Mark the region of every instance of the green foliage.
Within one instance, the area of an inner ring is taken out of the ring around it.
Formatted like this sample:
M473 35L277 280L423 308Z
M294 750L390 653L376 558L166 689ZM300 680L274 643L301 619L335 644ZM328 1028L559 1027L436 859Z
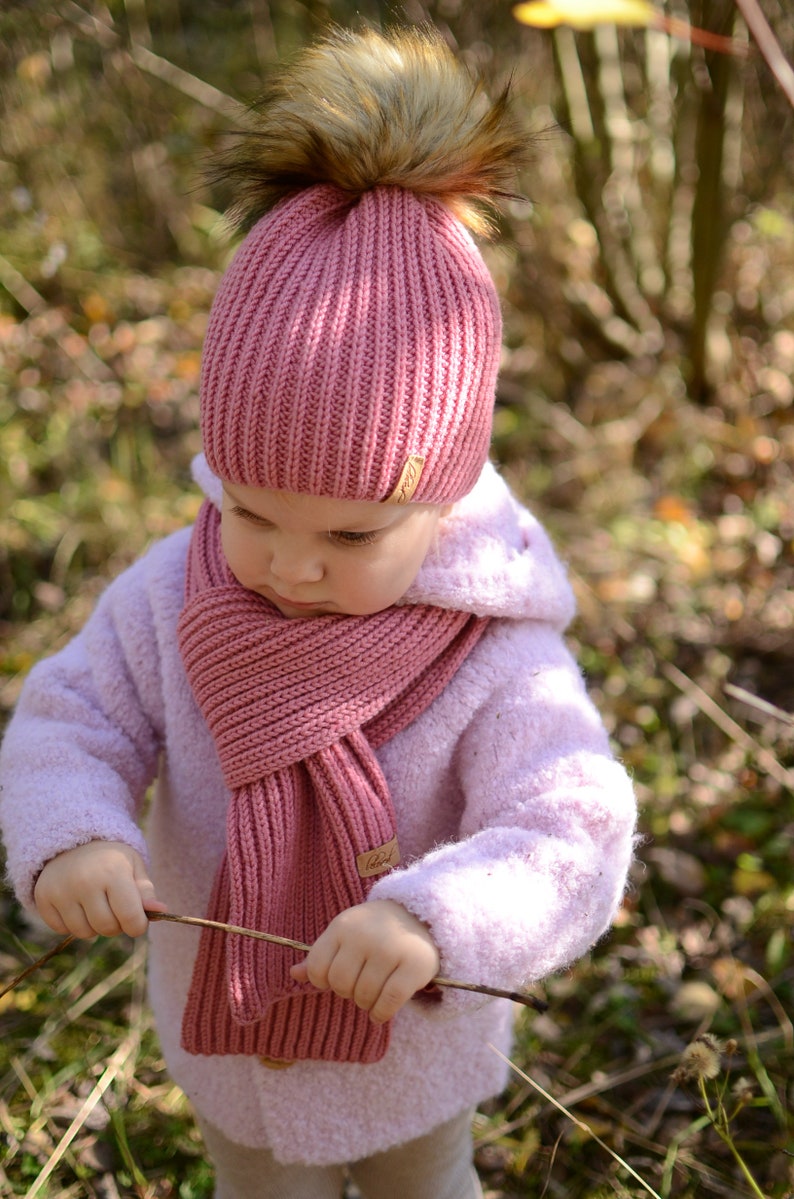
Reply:
M641 805L641 842L631 890L612 935L566 973L547 982L548 1015L521 1017L515 1062L584 1120L658 1192L678 1198L747 1194L733 1154L713 1131L699 1091L669 1081L686 1045L704 1028L738 1043L725 1078L748 1078L753 1095L731 1122L732 1135L765 1195L792 1196L794 842L794 638L794 214L790 116L757 57L730 62L721 163L704 182L724 207L712 260L692 256L699 112L716 96L718 64L695 48L642 34L553 36L516 27L506 5L443 1L409 9L448 30L466 56L504 78L511 70L537 156L526 188L533 202L510 207L503 242L485 249L504 298L506 346L493 444L507 476L547 522L570 564L581 610L571 638L619 755L633 772ZM198 371L206 313L228 249L215 200L200 183L201 158L237 121L236 102L256 94L269 64L333 20L381 19L381 4L113 0L108 6L37 1L0 12L0 613L0 715L9 712L28 666L79 628L101 586L155 539L192 520L199 500L188 479L196 435ZM137 1195L146 1199L209 1199L212 1181L185 1100L167 1078L142 996L141 969L128 944L99 941L69 949L0 1002L0 1126L6 1139L1 1192L20 1197L54 1160L43 1196ZM489 1196L637 1196L646 1193L578 1127L519 1080L477 1119L478 1163ZM15 975L42 937L2 894L1 974ZM705 386L692 389L695 278L707 327L700 353ZM106 1088L61 1155L57 1147L111 1064ZM790 58L794 23L777 0L764 5ZM761 697L779 712L756 707L740 695Z

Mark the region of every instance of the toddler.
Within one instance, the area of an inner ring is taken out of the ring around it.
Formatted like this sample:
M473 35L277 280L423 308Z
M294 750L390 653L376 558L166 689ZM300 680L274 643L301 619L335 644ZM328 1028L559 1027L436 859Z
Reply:
M495 287L468 230L485 231L484 206L508 194L523 140L504 95L492 103L435 34L410 30L387 34L338 32L306 51L271 84L255 130L223 168L238 187L237 216L249 232L220 282L208 325L201 377L202 453L193 468L206 497L195 526L165 539L108 587L80 636L31 672L3 744L1 814L10 878L18 896L59 933L150 936L150 998L169 1070L192 1101L215 1168L217 1199L340 1199L349 1172L365 1199L471 1199L482 1194L472 1165L470 1126L474 1106L504 1087L511 1026L511 1003L432 985L436 974L513 990L570 964L606 931L621 899L632 846L635 801L562 638L574 608L565 573L542 530L487 461L501 332ZM200 915L309 944L308 954L225 932L147 920L154 911ZM155 784L144 835L137 822L150 784Z

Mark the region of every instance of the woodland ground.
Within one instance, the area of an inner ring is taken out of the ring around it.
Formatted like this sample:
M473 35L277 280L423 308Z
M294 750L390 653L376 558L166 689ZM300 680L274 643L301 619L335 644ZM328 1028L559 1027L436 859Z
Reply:
M741 64L729 110L737 168L727 199L716 281L709 297L706 379L694 387L686 281L643 277L633 309L619 267L626 262L593 211L587 181L611 162L602 197L619 172L619 124L594 148L559 130L539 135L528 204L513 205L500 239L486 251L505 298L506 345L493 451L510 481L546 523L570 568L580 606L570 641L639 795L641 837L629 895L609 937L569 971L544 983L549 1012L519 1016L515 1065L589 1127L588 1132L521 1077L477 1118L478 1166L491 1199L662 1195L684 1199L752 1193L730 1149L710 1126L697 1085L671 1079L686 1046L704 1031L735 1044L706 1093L724 1096L736 1145L765 1196L794 1196L794 877L794 385L794 220L791 118L758 63ZM189 522L199 505L187 469L198 444L196 389L205 316L227 251L211 196L189 179L186 163L229 122L221 93L249 94L261 60L302 40L326 18L347 19L346 7L261 4L193 7L170 0L154 16L140 0L125 5L31 4L0 15L4 117L0 138L0 708L9 713L27 669L80 626L104 584L155 539ZM166 1076L144 999L142 947L102 940L71 946L0 1001L0 1190L4 1196L208 1198L212 1182L183 1097ZM419 11L447 29L470 56L515 69L521 88L532 87L532 130L548 129L562 107L561 74L573 43L589 86L593 119L609 107L587 72L605 61L610 46L596 37L557 41L514 25L506 8L487 4L478 16L451 2ZM643 168L637 148L653 120L642 100L653 45L627 39L618 44L628 119L636 137L633 181L658 245L668 244L687 178L683 116L669 144L677 158L666 217L647 167L657 142L648 134ZM1 893L0 979L13 976L52 941ZM794 30L781 5L765 6L790 57ZM716 79L693 50L688 68L705 95ZM240 61L235 72L217 48L220 28ZM617 1152L647 1186L609 1155Z

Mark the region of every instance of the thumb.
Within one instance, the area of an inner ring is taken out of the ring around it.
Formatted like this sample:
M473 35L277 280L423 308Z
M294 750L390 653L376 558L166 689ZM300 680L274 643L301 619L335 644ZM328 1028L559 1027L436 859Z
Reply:
M148 911L162 912L167 910L167 905L157 899L154 885L149 876L148 871L142 859L136 853L133 863L133 878L138 888L144 909Z
M294 981L301 983L305 983L308 982L308 974L304 960L290 967L290 973Z

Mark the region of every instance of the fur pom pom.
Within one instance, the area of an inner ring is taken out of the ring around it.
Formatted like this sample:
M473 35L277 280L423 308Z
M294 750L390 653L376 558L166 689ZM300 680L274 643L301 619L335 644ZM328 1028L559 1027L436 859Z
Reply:
M231 219L246 230L282 199L314 184L329 183L350 194L351 201L375 186L397 186L444 203L474 232L486 235L492 228L491 214L502 199L513 196L516 171L524 160L529 136L512 116L507 86L493 101L431 27L407 27L386 33L337 31L307 49L275 75L255 109L255 127L212 167L211 180L232 187Z

